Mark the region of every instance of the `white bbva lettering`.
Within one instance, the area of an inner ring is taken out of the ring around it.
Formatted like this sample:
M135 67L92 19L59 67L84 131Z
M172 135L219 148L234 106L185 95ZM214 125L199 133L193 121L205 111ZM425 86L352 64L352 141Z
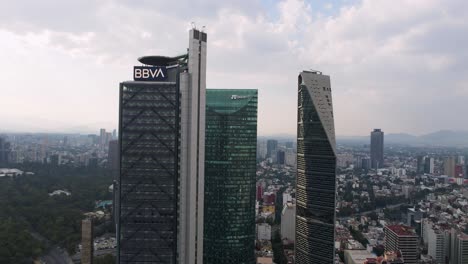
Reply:
M135 69L134 76L134 78L141 78L141 69Z
M151 78L154 79L160 77L165 78L165 75L162 69L161 68L157 68L151 69L152 68L147 69L143 68L144 69L137 68L135 69L134 70L134 78L139 79L147 79Z
M145 78L149 78L150 74L149 73L150 70L148 69L143 69L142 77Z
M155 69L153 70L155 71L151 70L150 69L151 75L154 78L159 77L160 74L163 78L165 77L163 72L161 68L157 68Z
M153 78L157 77L158 69L155 69L154 71L150 69L150 71L152 78Z

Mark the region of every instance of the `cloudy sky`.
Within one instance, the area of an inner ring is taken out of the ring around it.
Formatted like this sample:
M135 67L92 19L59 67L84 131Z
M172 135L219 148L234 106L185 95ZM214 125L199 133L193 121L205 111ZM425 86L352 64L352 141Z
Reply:
M297 94L296 85L298 72L304 69L320 70L331 77L337 135L367 135L373 127L381 127L386 133L399 132L421 134L441 129L468 130L468 0L331 0L327 1L273 0L200 0L178 1L140 0L68 0L14 1L0 0L0 106L0 131L43 132L96 132L101 126L110 129L117 127L118 107L118 82L132 79L132 66L137 64L136 58L142 55L154 54L175 55L185 52L188 45L188 30L192 21L208 33L208 88L257 88L259 92L259 135L295 134Z

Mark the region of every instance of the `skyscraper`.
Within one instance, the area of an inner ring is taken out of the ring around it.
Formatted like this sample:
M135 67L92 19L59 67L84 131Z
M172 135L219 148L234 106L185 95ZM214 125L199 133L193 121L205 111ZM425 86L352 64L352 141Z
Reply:
M8 163L9 163L10 147L10 143L5 140L7 139L0 137L0 165L4 165Z
M108 148L109 143L112 139L113 138L112 133L108 132L106 132L106 137L105 135L106 139L105 142L105 146L103 147Z
M391 226L386 226L384 230L385 234L385 251L401 251L405 264L417 264L418 248L418 237L415 232L411 227L400 225L389 225Z
M189 46L188 53L176 57L154 56L146 56L138 59L144 66L134 66L134 80L120 83L120 120L119 125L120 167L120 176L118 182L117 234L118 240L118 263L202 263L203 259L204 169L206 62L206 33L193 29L189 32Z
M361 166L363 170L368 171L371 167L371 162L370 158L366 157L364 158L362 158L361 161L362 166Z
M259 140L257 140L257 159L262 160L266 158L266 152L267 150L266 145L266 141L265 141L261 139Z
M335 256L334 251L335 194L336 190L335 176L336 164L336 152L334 122L330 81L330 77L318 72L304 71L299 74L298 81L298 112L297 145L296 221L295 258L297 264L329 264L333 262Z
M106 144L107 137L106 134L106 130L103 128L100 129L99 144L100 150L104 150L104 148Z
M278 151L277 152L277 164L284 165L285 163L285 151L281 150L280 150Z
M83 219L82 222L82 240L81 245L82 243L81 256L81 263L84 264L92 264L93 262L94 249L93 230L93 223L92 219Z
M447 157L444 161L444 174L451 177L455 177L455 167L456 163L455 161L455 157L451 156L449 157Z
M424 173L433 174L434 172L434 158L430 157L425 157L424 169Z
M118 140L111 140L110 142L109 140L108 159L108 166L107 166L111 171L113 176L118 173L119 165L119 155Z
M456 166L455 164L454 174L456 178L464 178L464 174L463 165L457 164Z
M256 158L257 124L257 90L207 89L206 114L205 179L204 264L255 263L254 253L255 229Z
M267 140L267 158L271 158L275 159L276 157L277 145L278 147L278 142L279 141L270 139L271 140Z
M417 164L416 173L419 174L423 174L425 170L426 163L425 162L425 157L423 155L419 155L418 157L417 155Z
M371 150L370 152L371 156L371 167L375 169L382 168L384 164L384 132L379 129L373 129L375 130L371 132L371 142L370 146Z

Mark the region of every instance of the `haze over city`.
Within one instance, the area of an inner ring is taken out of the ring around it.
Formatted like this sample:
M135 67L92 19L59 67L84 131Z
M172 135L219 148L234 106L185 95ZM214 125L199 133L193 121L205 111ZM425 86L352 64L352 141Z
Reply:
M0 80L2 84L0 122L0 264L145 264L468 264L468 124L464 118L468 112L468 4L467 0L217 0L170 1L136 0L22 1L7 1L0 9Z
M117 127L118 81L132 78L131 65L137 64L135 58L151 54L177 55L186 49L186 33L193 25L208 32L210 44L208 51L207 88L253 88L259 90L258 135L296 134L297 73L303 69L319 70L332 77L336 135L366 135L375 127L383 127L386 133L406 132L419 135L442 129L468 130L468 124L459 120L460 114L468 112L468 80L468 25L465 19L468 14L468 1L409 0L401 1L365 0L302 1L294 0L276 1L266 0L244 1L69 1L47 0L43 1L16 1L5 3L0 10L0 44L2 95L1 132L94 132L104 126L109 130Z

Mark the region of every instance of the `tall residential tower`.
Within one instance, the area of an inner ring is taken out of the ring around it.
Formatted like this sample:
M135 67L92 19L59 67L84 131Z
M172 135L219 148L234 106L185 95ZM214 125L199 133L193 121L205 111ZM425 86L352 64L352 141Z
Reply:
M206 60L207 34L193 28L189 34L189 46L188 53L176 57L150 56L140 57L139 61L145 66L134 66L134 80L120 83L120 109L119 136L120 170L117 182L117 215L118 263L177 263L186 264L203 263L203 243L205 120Z
M370 153L371 157L371 167L375 169L382 168L384 163L384 132L379 129L374 129L371 133Z
M255 247L255 206L257 119L257 90L235 89L207 89L206 114L205 181L204 264L248 264L255 263L254 251Z
M335 181L336 157L335 134L330 79L330 77L319 72L304 71L299 74L298 81L298 113L297 146L296 221L295 257L297 264L329 264L334 262L334 241L335 201L336 185Z
M278 141L273 139L269 139L271 140L267 140L267 157L275 159L276 157L276 153L278 145Z
M10 147L10 143L5 140L7 139L0 137L0 165L4 165L8 163L9 163Z

